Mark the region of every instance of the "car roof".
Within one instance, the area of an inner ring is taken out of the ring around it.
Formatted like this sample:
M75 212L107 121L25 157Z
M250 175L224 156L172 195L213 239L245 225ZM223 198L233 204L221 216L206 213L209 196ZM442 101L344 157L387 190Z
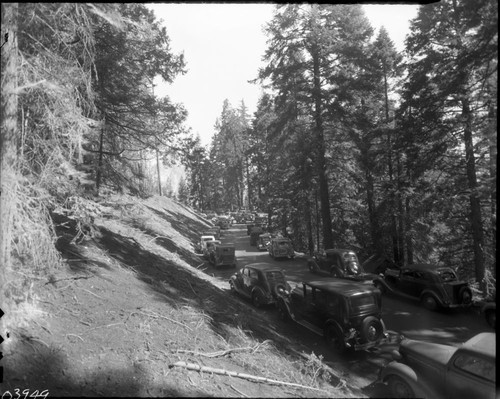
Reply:
M337 279L333 280L330 278L323 280L304 281L302 283L318 289L326 291L334 291L342 295L349 296L356 294L373 292L379 289L369 284L356 282L357 281L343 280Z
M355 251L350 249L336 248L332 249L327 249L326 248L325 253L339 253L350 252L354 252L355 254Z
M468 349L474 352L478 352L488 357L495 357L496 341L496 333L484 332L485 333L480 333L470 339L463 344L463 348Z
M264 271L282 271L282 268L278 266L272 264L270 263L261 262L257 263L254 263L246 265L245 267L253 268L254 269Z
M445 266L433 264L421 263L417 263L419 264L414 264L405 266L404 269L409 269L423 271L429 271L433 272L440 270L454 270L450 268Z

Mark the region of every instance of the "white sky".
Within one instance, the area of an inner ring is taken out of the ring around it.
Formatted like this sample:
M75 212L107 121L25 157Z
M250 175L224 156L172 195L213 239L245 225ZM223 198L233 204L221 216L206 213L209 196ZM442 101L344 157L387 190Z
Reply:
M223 102L226 98L234 108L238 108L243 100L252 118L262 91L258 84L253 85L247 82L257 77L258 68L263 66L262 57L266 48L266 38L262 31L263 24L271 20L274 5L270 3L209 4L193 3L157 3L147 5L154 10L157 19L163 19L174 54L184 52L188 72L184 75L176 77L172 85L156 82L155 93L159 96L168 95L174 103L183 103L189 114L186 125L192 128L193 135L199 134L203 145L209 144L214 133L215 120L221 115ZM404 38L409 31L409 20L417 15L418 5L363 5L366 14L377 33L380 26L384 25L398 50L402 50Z

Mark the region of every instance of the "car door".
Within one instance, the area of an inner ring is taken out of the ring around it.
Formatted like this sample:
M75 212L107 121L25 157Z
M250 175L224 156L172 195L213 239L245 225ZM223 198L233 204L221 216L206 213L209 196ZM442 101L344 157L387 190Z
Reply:
M330 272L330 267L333 262L333 254L329 253L322 253L318 254L318 263L320 270L326 271Z
M419 295L415 295L417 291L415 283L416 284L415 272L410 269L402 269L398 280L396 280L396 288L403 293L414 297Z
M258 275L258 271L252 268L247 268L248 273L244 281L244 286L245 294L249 297L251 297L251 293L254 286L255 287L258 283L259 276Z

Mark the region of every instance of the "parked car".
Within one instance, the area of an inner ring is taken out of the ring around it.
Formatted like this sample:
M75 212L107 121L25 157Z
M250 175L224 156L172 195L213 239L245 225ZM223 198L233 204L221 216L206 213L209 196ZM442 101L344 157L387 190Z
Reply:
M211 241L207 241L205 244L205 247L203 251L203 257L208 260L210 259L210 253L215 250L215 246L218 245L222 244L220 240L215 240Z
M351 281L325 279L320 280L304 282L289 292L281 290L279 300L277 304L280 315L283 320L292 320L319 335L324 337L333 350L339 353L343 353L349 348L356 350L362 350L376 347L387 341L389 336L381 316L381 292L373 286Z
M217 224L222 230L226 230L229 229L230 225L228 218L224 217L219 217Z
M267 250L268 246L270 244L272 237L270 233L262 233L264 234L260 234L258 240L257 244L257 248L260 250Z
M400 267L393 261L384 255L379 254L375 254L366 259L362 264L362 268L368 273L378 274L382 274L388 269L399 269Z
M206 249L206 242L209 241L215 241L215 237L212 235L201 235L200 237L200 241L197 243L196 248L196 249L198 252L203 254Z
M383 292L390 292L407 298L420 300L423 306L429 310L436 310L440 308L452 308L472 305L472 292L467 282L459 280L455 272L450 267L442 267L430 264L415 264L404 267L399 270L391 269L387 269L383 276L377 276L373 283Z
M400 344L399 350L393 352L393 360L382 369L379 376L379 380L387 384L393 396L400 398L407 398L420 397L429 399L446 398L470 398L493 399L496 395L496 367L495 363L496 355L495 333L480 333L458 347L408 339L403 339Z
M202 235L212 235L214 236L216 240L220 240L221 233L220 232L220 228L217 226L204 231L203 231Z
M212 250L209 255L209 262L214 265L215 269L221 266L227 266L236 267L237 262L235 254L235 249L234 245L228 245L216 244Z
M257 223L247 223L246 228L247 226L247 235L250 235L254 227L255 228L262 228L261 224Z
M287 238L272 238L270 244L268 247L268 251L269 255L273 258L279 258L286 257L294 260L295 254L291 240Z
M371 283L377 276L371 273L366 273L360 263L355 252L348 249L327 249L320 253L317 253L311 258L307 262L309 270L314 273L322 271L328 273L333 277L359 281L367 281Z
M246 266L241 269L230 278L229 283L232 291L252 301L253 305L257 308L266 305L275 304L278 297L279 290L290 290L290 286L287 282L284 273L280 268L268 263L254 263Z
M265 231L260 227L253 227L250 234L250 245L253 246L257 246L259 238L259 236Z

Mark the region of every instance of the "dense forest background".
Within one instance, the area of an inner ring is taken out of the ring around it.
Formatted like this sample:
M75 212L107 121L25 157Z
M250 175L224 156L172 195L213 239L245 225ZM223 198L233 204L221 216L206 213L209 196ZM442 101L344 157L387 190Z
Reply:
M297 249L306 252L345 245L357 250L362 260L374 254L400 265L422 262L440 262L452 267L484 293L493 290L496 276L496 192L498 3L493 0L446 0L422 7L412 24L404 52L399 53L384 28L376 33L359 5L277 4L274 17L265 28L268 42L264 65L254 78L264 91L254 115L250 115L243 101L235 108L226 100L216 124L216 133L208 149L184 125L187 110L167 97L159 98L154 94L153 79L159 76L168 83L187 71L184 56L171 51L166 30L144 4L50 3L2 3L1 264L1 285L6 301L18 303L29 299L29 280L60 264L53 221L61 214L77 226L79 239L92 233L92 221L101 214L100 201L109 192L122 192L138 196L169 195L200 210L226 211L247 208L267 213L271 227L289 232ZM176 193L160 185L160 165L183 164L187 172Z

